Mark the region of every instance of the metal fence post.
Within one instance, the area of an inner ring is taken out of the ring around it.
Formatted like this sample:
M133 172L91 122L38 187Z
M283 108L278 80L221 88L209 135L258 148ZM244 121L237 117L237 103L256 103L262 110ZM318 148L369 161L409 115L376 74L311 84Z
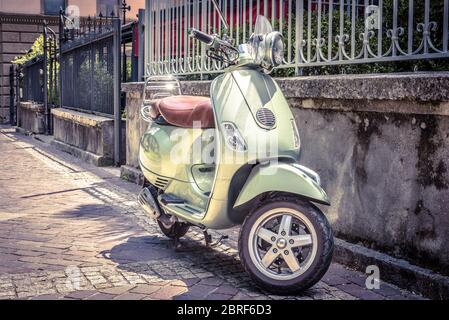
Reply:
M62 48L62 44L64 37L64 32L63 13L64 13L63 9L60 10L59 23L59 53L59 84L58 82L59 88L59 107L63 107L63 69Z
M48 98L48 72L47 68L48 62L48 46L47 39L48 41L47 27L47 23L48 22L44 21L43 38L43 49L44 53L43 60L43 100L46 119L46 134L49 135L50 133L50 118L51 114L49 109Z
M15 82L16 88L16 97L15 101L16 109L16 113L15 122L17 126L20 126L19 120L20 116L20 110L19 106L21 95L20 80L21 82L22 68L20 67L16 67L16 75L15 73L16 79L15 77L16 84Z
M138 81L143 81L144 79L144 65L145 45L145 26L144 22L145 18L145 9L139 9L138 16Z
M121 162L122 129L121 122L121 54L121 22L118 17L113 19L113 91L114 113L114 162L116 166L120 166Z
M10 67L9 77L10 91L10 116L10 124L14 126L15 125L16 125L15 115L14 96L15 91L14 84L14 67L12 64Z

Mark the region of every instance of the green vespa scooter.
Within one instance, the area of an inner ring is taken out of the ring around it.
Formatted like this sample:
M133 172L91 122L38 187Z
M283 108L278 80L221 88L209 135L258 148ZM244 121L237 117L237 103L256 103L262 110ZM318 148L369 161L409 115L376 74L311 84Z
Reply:
M148 183L137 198L148 215L156 220L165 235L176 240L185 235L191 225L206 231L212 229L226 229L240 224L239 251L241 262L254 281L271 292L283 294L299 292L312 286L321 279L330 265L333 251L333 235L327 219L315 204L330 205L329 200L320 185L320 178L315 172L298 164L300 140L294 117L278 85L268 74L272 69L283 62L283 38L279 32L274 32L267 18L259 16L249 43L233 48L230 40L192 29L189 35L207 44L209 56L227 65L226 71L212 82L209 97L174 95L164 97L164 88L180 88L176 79L148 78L147 85L151 82L156 93L150 100L144 99L142 114L150 123L141 140L139 161L141 168Z

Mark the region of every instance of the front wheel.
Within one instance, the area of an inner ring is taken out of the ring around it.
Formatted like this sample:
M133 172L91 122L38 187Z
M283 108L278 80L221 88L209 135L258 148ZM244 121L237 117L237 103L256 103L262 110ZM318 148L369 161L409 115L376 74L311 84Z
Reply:
M312 286L322 278L328 269L331 262L333 251L333 238L332 231L325 216L317 207L312 204L288 197L277 197L259 207L247 216L240 231L239 242L239 252L242 263L253 280L262 287L276 294L291 294L300 292Z

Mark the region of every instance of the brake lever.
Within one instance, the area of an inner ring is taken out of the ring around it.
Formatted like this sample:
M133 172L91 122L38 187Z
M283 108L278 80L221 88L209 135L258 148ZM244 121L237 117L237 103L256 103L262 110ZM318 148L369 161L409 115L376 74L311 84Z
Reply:
M212 54L211 51L207 51L206 53L207 57L211 58L212 59L216 60L223 63L230 63L227 61L221 56L217 54Z

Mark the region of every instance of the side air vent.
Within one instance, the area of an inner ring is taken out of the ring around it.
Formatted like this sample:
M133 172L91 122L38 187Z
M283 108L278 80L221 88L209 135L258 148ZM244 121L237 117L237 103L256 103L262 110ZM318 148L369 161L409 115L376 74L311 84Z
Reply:
M259 123L264 126L270 128L274 127L276 123L276 118L274 114L270 109L266 108L260 108L256 113L256 118Z
M167 187L170 181L169 179L165 179L165 178L158 177L154 183L154 187L155 186L160 189L165 190Z

